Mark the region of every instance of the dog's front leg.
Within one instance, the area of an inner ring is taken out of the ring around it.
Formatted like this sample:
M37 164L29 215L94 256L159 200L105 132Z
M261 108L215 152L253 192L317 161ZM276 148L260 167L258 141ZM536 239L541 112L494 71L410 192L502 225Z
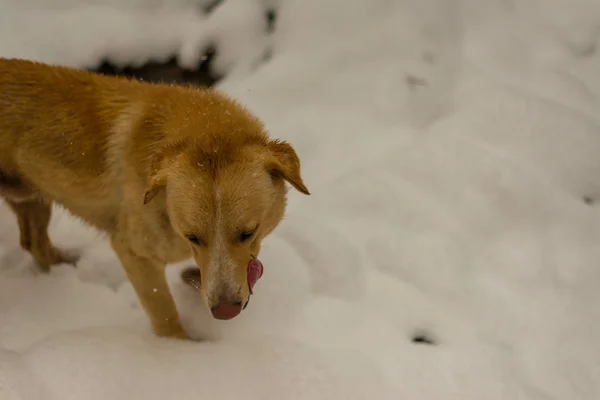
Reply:
M168 337L184 339L189 339L181 325L176 306L166 281L165 272L166 264L138 255L125 242L113 237L111 244L121 262L132 285L142 305L150 319L155 334L162 337Z

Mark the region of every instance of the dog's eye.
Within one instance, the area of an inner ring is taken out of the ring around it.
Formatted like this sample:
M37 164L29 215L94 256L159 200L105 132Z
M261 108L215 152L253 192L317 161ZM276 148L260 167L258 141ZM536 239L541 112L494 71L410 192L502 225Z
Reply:
M253 233L249 232L244 232L239 234L239 241L241 242L245 242L249 240L252 237Z
M245 231L239 233L238 238L239 242L243 242L242 243L246 242L251 239L254 235L258 228L258 227L255 228L251 230Z
M203 240L199 237L195 235L187 235L187 239L192 243L196 245L202 245L204 244Z

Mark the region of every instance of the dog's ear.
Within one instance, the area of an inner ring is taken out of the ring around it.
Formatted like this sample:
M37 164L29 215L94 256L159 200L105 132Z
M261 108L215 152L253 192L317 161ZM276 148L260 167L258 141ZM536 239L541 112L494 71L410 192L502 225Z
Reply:
M285 142L276 140L268 143L269 154L266 165L267 169L272 176L283 178L292 185L295 189L304 194L310 195L309 191L302 180L300 170L300 161L295 151L292 146Z
M163 189L166 187L166 180L162 179L152 179L149 186L146 191L145 191L143 200L143 204L146 205Z
M176 142L163 145L151 156L148 175L148 186L144 194L143 204L146 205L151 202L160 191L166 187L167 183L165 165L165 159L169 157L174 157L182 151L184 144L179 142Z
M160 191L166 187L166 177L161 165L162 163L162 157L153 157L150 168L149 179L149 183L147 188L144 194L143 203L146 206Z

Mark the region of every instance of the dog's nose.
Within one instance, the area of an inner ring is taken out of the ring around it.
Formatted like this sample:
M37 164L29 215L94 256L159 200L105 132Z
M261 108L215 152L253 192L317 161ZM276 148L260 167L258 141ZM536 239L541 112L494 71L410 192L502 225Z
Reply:
M241 301L236 303L225 303L215 307L212 307L211 310L213 317L220 320L228 320L233 318L237 316L242 310L242 305Z

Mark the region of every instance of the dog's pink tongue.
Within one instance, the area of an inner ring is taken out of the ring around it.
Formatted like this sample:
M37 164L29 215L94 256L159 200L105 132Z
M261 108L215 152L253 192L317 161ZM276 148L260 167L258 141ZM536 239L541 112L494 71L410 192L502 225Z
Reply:
M253 288L256 283L261 277L263 273L263 265L256 257L249 262L248 267L248 271L247 276L250 294L253 294Z

